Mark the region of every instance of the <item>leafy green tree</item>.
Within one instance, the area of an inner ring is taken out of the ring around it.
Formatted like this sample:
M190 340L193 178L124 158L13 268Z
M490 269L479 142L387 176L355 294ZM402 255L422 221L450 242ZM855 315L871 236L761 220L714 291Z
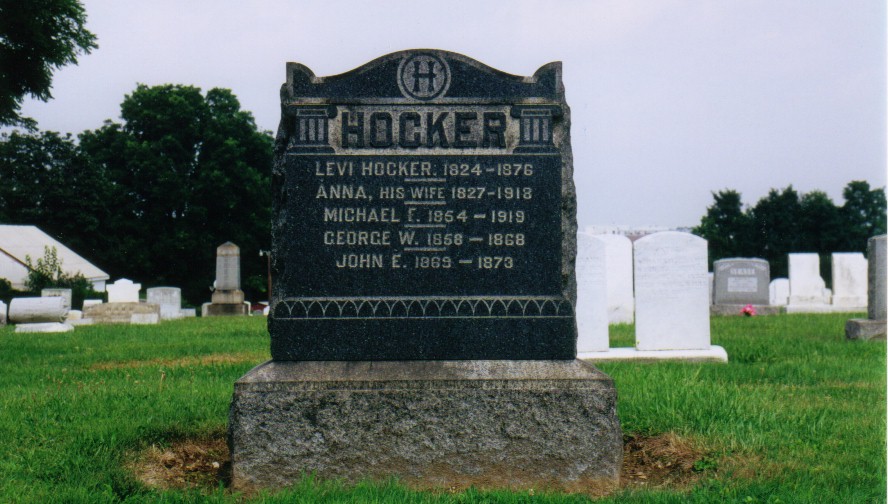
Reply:
M20 109L24 96L28 95L46 102L52 97L50 92L53 70L72 63L76 64L78 56L83 53L87 54L97 47L95 36L85 28L86 14L82 4L76 0L0 0L0 125L21 125L33 127L35 122L20 116Z
M849 251L865 251L867 242L870 237L886 233L886 198L884 188L871 189L869 183L865 181L852 181L844 188L843 195L845 202L840 211L842 216L844 233L840 248Z
M799 243L800 239L797 232L801 211L801 202L798 194L791 185L781 191L772 188L766 197L762 198L750 211L753 229L752 238L759 256L769 260L772 277L786 276L788 271L787 252L799 252Z
M715 201L707 210L701 221L700 225L694 228L692 232L708 240L709 246L709 257L710 267L714 260L729 257L740 257L752 254L754 250L750 243L750 235L752 230L750 217L742 209L741 193L733 190L724 190L712 193Z
M814 191L800 195L791 185L781 190L773 189L753 207L743 211L740 194L730 189L713 193L715 202L701 219L701 224L692 230L709 241L710 261L733 256L756 256L770 261L772 277L787 276L787 254L793 252L815 252L821 255L821 276L829 281L831 253L842 251L865 251L869 237L885 233L886 221L886 201L884 188L872 189L866 181L852 181L844 189L845 204L838 208L823 191Z
M96 241L101 224L111 211L106 204L107 193L111 189L101 168L82 155L70 135L63 136L53 132L14 133L0 135L0 222L18 224L36 225L78 252L91 256L91 249L103 246L102 240Z
M232 241L242 248L242 283L252 299L264 298L265 262L258 257L258 250L268 248L270 241L270 181L273 141L269 133L258 131L251 113L241 110L237 98L227 89L213 89L202 95L199 88L179 85L140 86L121 104L122 125L107 121L99 130L83 132L80 136L80 147L92 162L102 167L114 187L108 202L115 210L106 223L115 240L104 257L110 271L157 285L175 285L183 288L183 296L196 304L206 299L215 274L215 248L226 241Z

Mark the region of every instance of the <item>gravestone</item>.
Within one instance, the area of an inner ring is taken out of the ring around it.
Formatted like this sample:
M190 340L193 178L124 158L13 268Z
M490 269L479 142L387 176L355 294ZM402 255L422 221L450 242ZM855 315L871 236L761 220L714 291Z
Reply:
M139 303L139 293L141 289L141 284L135 283L128 279L122 278L111 284L106 285L106 290L108 298L108 303Z
M607 310L608 322L612 324L623 323L632 323L634 319L633 270L633 260L632 243L630 239L624 235L608 234L596 234L596 238L605 244L607 297Z
M84 310L89 306L101 304L104 302L100 299L85 299L83 302L83 308Z
M608 316L607 296L608 290L606 273L610 266L607 262L606 244L595 235L584 232L577 232L576 278L577 282L577 294L576 315L578 336L577 343L577 352L606 351L609 347Z
M865 311L867 304L867 285L868 265L867 260L861 252L852 253L832 253L832 288L833 292L832 301L833 306L846 308L850 311Z
M290 63L281 93L282 116L276 142L273 176L272 259L273 289L269 321L272 359L236 381L229 420L233 488L277 487L293 483L308 473L352 481L395 478L419 488L505 487L595 491L613 488L618 481L622 444L612 379L576 358L575 292L576 209L569 135L569 111L564 100L560 63L547 64L530 77L508 75L459 54L436 50L410 50L386 55L348 73L319 78L303 65Z
M756 258L728 258L715 261L713 265L713 305L710 313L721 315L741 315L743 309L748 305L752 305L758 315L770 315L780 313L779 307L770 307L770 268L767 260Z
M829 304L830 300L825 287L825 283L820 274L820 266L819 255L815 253L789 253L788 258L788 263L790 290L788 305L790 307L796 306L809 309L815 309Z
M872 320L886 320L886 278L888 278L888 272L886 272L886 234L871 238L868 242L868 302L868 318Z
M163 320L169 320L182 318L181 305L181 289L174 287L156 287L147 289L147 302L150 303L160 305L160 318Z
M7 323L7 305L2 301L0 301L0 326L8 324Z
M705 350L710 348L710 335L707 258L707 241L690 233L674 232L660 232L645 236L634 243L636 323L636 349L641 350Z
M73 330L73 326L64 323L69 311L64 298L60 296L47 297L13 298L9 306L9 321L16 324L16 333L42 333L65 332Z
M769 288L769 296L770 304L774 306L787 306L789 299L789 280L786 278L778 278L771 281Z
M770 269L767 260L755 258L730 258L715 261L713 265L714 283L714 304L738 304L769 305Z
M248 305L244 304L244 294L240 287L240 258L239 247L231 242L227 242L217 247L215 288L211 297L211 302L202 306L202 316L218 316L249 315Z
M63 298L59 296L52 297L39 297L17 298L12 299L9 306L9 322L16 324L39 323L60 323L64 321L69 311Z
M70 310L72 307L72 289L54 288L46 288L41 290L41 297L62 297L64 300L65 307Z
M157 323L160 318L160 306L156 304L132 302L128 303L105 303L86 306L83 311L83 317L96 324L132 324Z
M871 340L886 340L886 313L888 301L886 297L886 278L888 274L886 262L886 234L869 238L867 250L868 272L868 319L851 319L846 322L846 337L850 339Z

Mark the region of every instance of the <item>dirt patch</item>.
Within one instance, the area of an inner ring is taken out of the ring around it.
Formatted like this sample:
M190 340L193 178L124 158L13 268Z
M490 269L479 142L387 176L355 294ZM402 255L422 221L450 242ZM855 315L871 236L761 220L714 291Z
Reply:
M143 451L130 466L136 477L147 486L166 489L196 488L210 490L218 488L221 483L228 487L230 476L230 460L224 432L209 437L177 441L164 448L153 446ZM714 462L707 458L704 452L695 448L687 441L673 434L667 433L659 436L624 435L624 458L621 473L620 488L667 488L677 490L689 489L698 481L704 471L714 468Z
M140 453L138 458L130 464L130 468L139 481L150 487L166 489L176 489L195 488L209 490L218 488L221 483L227 486L230 478L230 467L228 447L224 434L220 434L209 437L177 441L164 448L152 446Z
M197 366L203 365L224 364L257 363L263 361L263 356L250 353L243 353L241 354L216 354L201 356L191 356L172 359L167 359L159 358L144 360L117 361L103 362L95 364L89 369L96 370L128 369L151 366L174 367Z
M621 487L669 488L679 490L689 488L698 481L703 471L714 467L714 462L707 459L704 452L694 448L688 441L670 433L656 436L624 435L624 458L621 473Z

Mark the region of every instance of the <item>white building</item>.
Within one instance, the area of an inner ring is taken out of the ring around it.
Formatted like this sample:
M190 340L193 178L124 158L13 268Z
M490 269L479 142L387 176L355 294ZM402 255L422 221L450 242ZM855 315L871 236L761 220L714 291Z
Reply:
M27 262L26 257L30 257L32 264L44 257L46 247L55 248L63 271L69 275L81 274L92 283L94 291L103 292L105 288L105 283L109 279L109 275L35 226L25 225L0 225L0 277L10 281L14 289L25 290L25 284L28 274Z

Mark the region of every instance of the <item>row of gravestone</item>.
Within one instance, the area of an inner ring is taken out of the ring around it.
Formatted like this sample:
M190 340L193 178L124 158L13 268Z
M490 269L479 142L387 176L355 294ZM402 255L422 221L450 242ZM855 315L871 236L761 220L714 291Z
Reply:
M783 310L790 312L842 312L867 311L868 262L862 253L832 253L832 289L827 288L820 274L819 254L813 253L788 253L789 278L770 279L770 269L767 260L755 258L731 258L715 261L711 275L713 314L738 314L744 305L754 305L760 314L766 313L770 314Z
M643 237L632 244L630 257L634 296L635 348L609 348L609 317L616 312L608 298L610 292L608 282L614 266L625 269L625 262L618 259L611 265L614 251L623 247L613 235L594 235L578 232L577 276L578 288L576 312L578 332L577 353L579 358L593 360L673 358L726 361L728 356L723 348L710 344L709 281L707 267L707 241L692 234L679 232L660 232Z
M160 321L195 316L195 309L181 309L181 292L179 288L167 287L151 288L147 290L147 302L140 302L139 297L141 286L127 279L122 279L106 287L109 303L96 299L84 299L83 310L72 310L72 289L43 289L40 297L16 298L11 301L7 311L5 303L0 302L0 326L8 321L16 324L16 332L65 332L73 330L75 325L82 325L110 323L155 324Z
M16 332L63 332L73 330L74 326L96 323L116 323L155 324L160 321L196 316L195 310L181 308L181 289L173 287L156 287L147 289L147 303L140 302L141 284L123 278L106 286L108 302L96 299L85 299L82 310L72 310L72 290L55 288L42 290L40 298L16 298L10 304L8 317L6 304L0 301L0 325L5 325L8 319L17 325ZM240 267L239 248L230 241L217 248L216 280L211 303L205 303L202 307L202 316L232 315L250 315L250 303L244 300L244 295L240 288Z
M713 349L709 340L709 313L740 314L747 305L760 313L777 313L776 305L787 305L787 311L870 311L870 320L885 320L885 235L872 238L869 245L870 262L860 253L833 253L833 293L828 292L819 274L819 256L815 254L789 254L790 278L770 280L768 262L762 259L727 259L716 261L707 281L706 267L706 241L685 233L656 233L631 243L628 238L616 235L595 235L580 232L578 236L577 272L578 294L577 304L578 352L585 358L641 358L637 352L609 349L608 323L636 321L636 349L644 351L714 352L712 358L721 359L722 351Z

